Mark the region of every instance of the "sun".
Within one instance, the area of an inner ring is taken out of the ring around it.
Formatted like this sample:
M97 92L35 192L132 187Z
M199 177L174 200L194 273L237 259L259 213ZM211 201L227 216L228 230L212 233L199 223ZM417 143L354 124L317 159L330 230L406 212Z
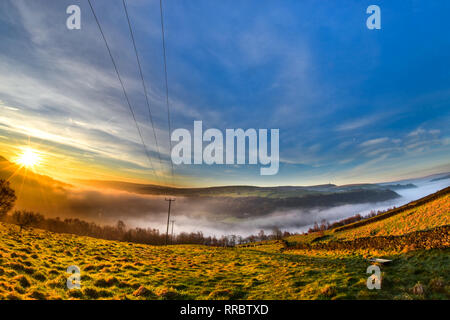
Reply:
M29 168L33 168L38 165L39 165L41 161L41 157L39 154L39 152L31 148L26 148L22 149L22 153L18 155L17 160L16 158L16 163L22 166Z

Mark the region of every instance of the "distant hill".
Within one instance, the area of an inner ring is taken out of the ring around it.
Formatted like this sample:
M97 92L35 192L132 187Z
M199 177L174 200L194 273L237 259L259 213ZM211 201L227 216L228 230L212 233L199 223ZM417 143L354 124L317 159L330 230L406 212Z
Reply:
M432 182L443 180L448 179L450 179L450 174L442 177L440 177L430 180Z
M376 184L357 184L337 186L338 185L330 184L307 186L281 186L269 187L247 186L224 186L197 188L181 188L167 187L148 184L142 184L114 181L88 180L77 180L80 184L102 188L114 189L142 194L157 195L166 195L190 197L220 197L243 198L254 197L275 198L279 199L284 198L290 198L340 193L360 191L375 191L374 194L379 194L383 191L403 188L416 187L412 184L406 185L384 186ZM394 193L390 193L392 199L398 197Z
M394 184L380 185L383 187L392 190L398 190L409 189L416 188L418 187L414 184L410 183L406 184Z
M312 208L316 207L327 208L340 205L387 201L400 197L395 191L373 184L368 184L337 186L332 184L309 186L287 186L267 187L245 186L227 186L200 188L174 188L150 185L111 181L78 181L81 183L98 188L103 188L126 191L146 195L168 195L200 200L208 207L211 212L220 212L233 217L264 215L278 210L289 209Z

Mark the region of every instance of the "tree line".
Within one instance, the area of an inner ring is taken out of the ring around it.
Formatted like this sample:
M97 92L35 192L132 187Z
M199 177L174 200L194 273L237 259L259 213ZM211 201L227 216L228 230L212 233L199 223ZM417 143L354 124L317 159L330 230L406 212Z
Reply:
M124 222L120 220L114 225L100 225L93 222L89 222L75 218L70 218L62 219L58 217L54 218L46 218L40 213L24 210L17 210L9 214L9 212L13 209L16 198L14 190L10 187L9 182L0 179L0 221L18 225L21 232L23 228L32 227L38 228L57 233L65 233L109 240L113 240L155 245L163 245L166 241L166 233L160 233L159 229L149 228L128 228ZM268 240L278 240L290 235L292 235L288 232L283 232L277 228L273 228L272 233L267 235L262 229L257 235L251 235L247 237L243 237L238 235L225 235L218 238L215 236L204 236L201 231L195 232L182 232L169 237L169 244L199 244L213 246L233 246L252 242Z
M359 213L353 216L331 223L325 219L321 220L320 224L317 222L314 223L313 227L309 228L308 233L321 232L339 227L346 225L363 220L365 220L379 215L391 210L396 209L395 205L394 207L383 210L376 210L378 211L373 210L368 214L364 216Z

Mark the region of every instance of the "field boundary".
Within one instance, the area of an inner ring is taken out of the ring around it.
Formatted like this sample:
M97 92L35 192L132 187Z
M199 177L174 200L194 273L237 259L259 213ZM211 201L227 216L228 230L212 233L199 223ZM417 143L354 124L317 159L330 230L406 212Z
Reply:
M341 250L349 249L351 250L358 249L387 249L402 250L406 248L413 250L418 249L432 249L430 248L443 249L450 248L450 225L445 225L428 230L416 231L404 235L394 236L382 236L358 238L353 240L340 241L334 240L326 242L304 243L298 243L295 245L287 247L286 250L305 249Z

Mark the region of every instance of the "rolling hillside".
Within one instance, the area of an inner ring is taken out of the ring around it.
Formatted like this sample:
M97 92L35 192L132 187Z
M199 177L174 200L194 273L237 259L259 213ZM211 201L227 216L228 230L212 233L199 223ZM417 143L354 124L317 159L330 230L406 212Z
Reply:
M368 238L379 238L378 234L383 234L393 241L405 241L397 237L415 236L414 232L434 232L421 234L426 241L429 235L443 239L449 239L448 225L449 199L447 193L436 198L384 219L341 231L292 237L282 241L271 241L232 248L217 248L198 245L178 245L161 247L103 240L31 229L20 232L18 226L0 223L0 299L450 299L450 276L447 269L450 261L449 242L433 247L433 241L429 241L426 249L403 246L388 246L380 248L372 248L356 241ZM370 257L393 259L392 265L382 266L383 278L381 290L369 290L366 286L368 261ZM66 289L67 267L77 265L81 271L81 289ZM360 246L330 248L325 245L332 243L356 243ZM373 231L378 229L377 236L365 237ZM299 244L308 244L308 246L291 246Z
M351 239L372 236L397 236L412 232L426 230L442 226L450 225L450 194L447 194L435 200L400 213L378 221L352 229L342 231L335 234L338 239Z
M326 242L342 240L353 240L361 238L402 236L416 232L424 232L432 230L439 227L445 228L450 226L450 186L433 194L417 200L374 217L330 230L304 235L293 236L286 239L290 244L294 245L302 243L307 243L315 245Z
M61 234L56 234L39 230L26 230L19 234L17 226L0 224L0 299L422 299L426 298L449 299L449 276L446 270L449 260L449 250L432 250L401 253L391 252L384 255L395 260L395 264L384 270L383 290L368 290L366 286L368 259L372 253L362 250L349 253L337 252L292 252L280 253L282 243L278 242L256 248L218 248L188 245L164 247L140 245ZM66 289L67 267L75 265L81 269L81 289ZM424 294L415 294L412 289L418 282L427 286Z

